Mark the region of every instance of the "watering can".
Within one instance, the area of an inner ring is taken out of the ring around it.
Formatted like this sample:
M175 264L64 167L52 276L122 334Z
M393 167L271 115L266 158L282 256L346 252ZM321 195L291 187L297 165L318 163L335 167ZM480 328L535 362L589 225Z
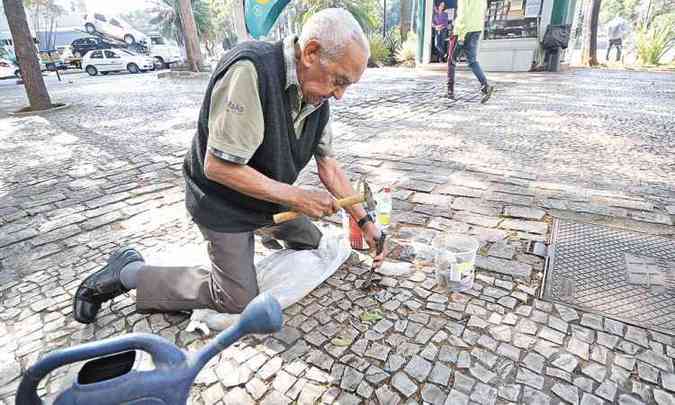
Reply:
M143 333L135 333L52 352L26 371L19 386L16 397L16 405L102 405L182 405L187 403L192 383L197 375L210 359L245 335L273 333L281 329L282 315L280 303L266 292L251 301L242 313L238 322L233 326L217 335L215 339L198 352L187 353L160 336ZM59 394L53 402L45 402L37 395L37 388L41 380L49 373L61 366L93 358L79 370L76 382ZM133 370L137 351L147 352L152 358L155 368L147 371Z
M278 18L290 0L244 0L244 7L245 22L247 30L252 37L256 39L267 35Z

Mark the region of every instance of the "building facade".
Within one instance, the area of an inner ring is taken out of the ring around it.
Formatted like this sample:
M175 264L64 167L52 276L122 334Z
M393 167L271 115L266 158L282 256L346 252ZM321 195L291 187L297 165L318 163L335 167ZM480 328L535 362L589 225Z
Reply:
M486 1L485 24L478 59L484 69L490 71L504 71L508 72L527 71L535 64L542 63L544 56L540 45L548 25L557 25L572 24L577 0L468 0L472 1ZM426 64L438 61L438 56L433 45L432 20L435 8L442 0L417 0L416 7L418 49L417 56L417 63Z

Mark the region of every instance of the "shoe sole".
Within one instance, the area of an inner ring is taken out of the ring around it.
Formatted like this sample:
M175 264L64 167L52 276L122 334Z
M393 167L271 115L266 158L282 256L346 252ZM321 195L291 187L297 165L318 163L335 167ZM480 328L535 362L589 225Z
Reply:
M92 323L96 321L96 316L92 319L82 319L77 316L77 311L76 307L77 297L79 297L81 290L88 280L94 276L101 271L105 270L111 263L118 259L126 252L130 250L136 250L136 252L142 259L142 255L136 249L129 247L124 247L126 248L121 248L116 251L110 256L105 265L102 269L95 272L86 277L82 283L78 287L76 291L72 306L73 312L73 318L77 321L84 324L88 324ZM88 301L81 300L91 305L98 305L92 303ZM100 303L97 311L100 310Z

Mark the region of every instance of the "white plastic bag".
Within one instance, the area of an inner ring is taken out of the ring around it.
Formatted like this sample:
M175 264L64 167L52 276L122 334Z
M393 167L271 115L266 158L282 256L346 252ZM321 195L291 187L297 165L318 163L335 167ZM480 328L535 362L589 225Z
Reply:
M351 253L351 247L343 229L332 226L322 229L323 235L318 249L297 251L288 249L278 251L264 258L256 263L257 279L260 293L268 292L278 300L283 309L299 301L335 273L340 266L348 259ZM224 330L238 320L239 314L226 314L208 309L194 310L186 330L190 332L199 330L208 336L211 330Z

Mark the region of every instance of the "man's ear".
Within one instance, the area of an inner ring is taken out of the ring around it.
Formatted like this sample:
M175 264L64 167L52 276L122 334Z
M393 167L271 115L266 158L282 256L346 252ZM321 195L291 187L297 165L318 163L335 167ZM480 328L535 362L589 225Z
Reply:
M305 65L308 66L312 65L318 62L320 55L321 50L321 46L317 40L311 39L313 40L308 41L302 51L302 60Z

